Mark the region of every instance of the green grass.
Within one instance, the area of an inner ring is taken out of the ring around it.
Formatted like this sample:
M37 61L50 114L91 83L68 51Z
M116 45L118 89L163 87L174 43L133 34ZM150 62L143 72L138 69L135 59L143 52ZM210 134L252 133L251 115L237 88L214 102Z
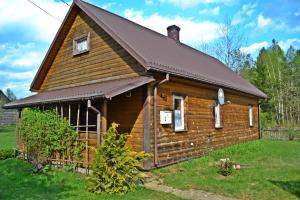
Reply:
M11 126L0 127L0 149L16 148L16 138L15 129L15 125L11 125Z
M300 198L300 142L294 141L272 141L260 140L232 146L221 150L216 151L207 156L156 170L153 172L158 176L163 179L165 184L182 189L200 189L229 196L236 197L243 199L296 199ZM232 175L225 177L217 173L217 169L214 163L221 158L228 158L242 165L241 171L234 171Z
M72 199L109 200L121 200L125 199L136 200L140 199L147 200L157 199L166 200L181 199L172 195L158 192L142 188L138 188L136 191L128 193L124 195L97 195L87 192L86 187L86 177L80 174L76 174L59 170L54 170L50 172L39 174L32 174L31 172L32 166L28 163L21 160L12 159L0 160L0 199L6 199L10 200L13 199L17 200L43 199L51 200L62 199ZM15 147L15 126L0 127L0 149L12 148Z
M87 192L86 187L86 181L85 176L59 170L54 170L50 172L39 174L31 174L31 165L23 161L14 159L8 159L6 160L0 161L0 178L1 182L0 187L0 199L12 199L19 200L40 199L54 200L57 199L76 199L105 200L103 199L118 200L125 199L136 200L140 199L147 200L160 199L162 200L181 199L171 195L142 188L138 188L135 192L130 192L124 195L97 195Z

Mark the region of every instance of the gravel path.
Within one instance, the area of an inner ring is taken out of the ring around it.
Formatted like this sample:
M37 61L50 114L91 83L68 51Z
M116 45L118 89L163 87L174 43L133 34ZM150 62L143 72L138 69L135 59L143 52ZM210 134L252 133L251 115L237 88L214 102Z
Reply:
M223 196L200 190L196 190L192 189L188 190L184 190L176 189L165 185L159 184L161 183L154 181L150 181L152 182L145 183L145 187L149 189L162 192L169 193L184 199L195 200L238 200L233 198Z

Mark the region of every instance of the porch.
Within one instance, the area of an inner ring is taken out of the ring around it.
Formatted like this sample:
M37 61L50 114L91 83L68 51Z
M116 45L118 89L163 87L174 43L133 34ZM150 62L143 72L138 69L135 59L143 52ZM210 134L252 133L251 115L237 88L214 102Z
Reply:
M17 108L19 112L17 123L17 145L20 151L26 152L22 140L19 128L22 115L22 110L27 107L43 110L54 110L58 117L68 121L70 125L75 129L78 134L78 140L84 143L84 148L81 162L77 163L79 167L84 168L86 173L88 173L91 162L94 158L94 148L103 143L103 136L109 125L113 122L120 124L119 128L119 132L126 132L130 134L129 142L135 151L144 151L144 106L147 93L147 88L146 84L152 82L154 78L148 77L136 77L138 78L125 79L110 81L89 85L50 91L46 91L9 104L4 105L7 108ZM63 155L51 159L51 161L57 164L62 165L74 162Z

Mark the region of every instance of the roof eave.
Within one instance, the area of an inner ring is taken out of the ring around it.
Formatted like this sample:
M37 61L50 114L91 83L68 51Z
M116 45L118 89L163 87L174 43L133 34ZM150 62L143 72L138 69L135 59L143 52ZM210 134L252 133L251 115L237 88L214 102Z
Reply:
M209 84L221 87L224 87L233 90L245 93L246 94L252 95L261 99L267 99L267 95L263 93L263 92L259 90L262 94L258 94L248 91L242 90L238 88L231 86L232 85L223 84L211 81L207 79L202 79L199 77L192 75L185 74L177 72L177 73L172 71L164 70L161 69L161 68L149 65L147 65L148 70L151 70L164 73L168 73L177 76L190 79L199 81L205 84Z

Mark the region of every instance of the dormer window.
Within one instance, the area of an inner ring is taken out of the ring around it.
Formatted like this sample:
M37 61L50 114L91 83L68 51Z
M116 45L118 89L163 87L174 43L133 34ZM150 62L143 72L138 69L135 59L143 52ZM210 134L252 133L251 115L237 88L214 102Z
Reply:
M90 34L88 33L86 34L84 34L78 37L74 38L73 43L73 55L77 55L83 53L88 52L90 47Z

